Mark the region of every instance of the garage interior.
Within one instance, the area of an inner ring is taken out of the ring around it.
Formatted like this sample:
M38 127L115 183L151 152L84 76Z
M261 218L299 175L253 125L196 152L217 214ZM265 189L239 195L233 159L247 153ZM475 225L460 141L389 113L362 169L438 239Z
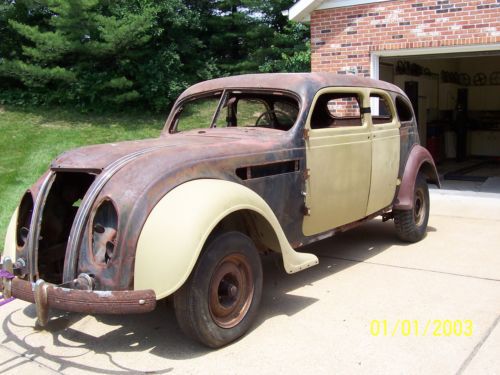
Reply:
M393 83L405 91L412 102L416 113L421 143L433 154L445 189L468 190L493 193L500 193L500 51L483 52L424 55L418 56L380 57L379 68L379 79Z

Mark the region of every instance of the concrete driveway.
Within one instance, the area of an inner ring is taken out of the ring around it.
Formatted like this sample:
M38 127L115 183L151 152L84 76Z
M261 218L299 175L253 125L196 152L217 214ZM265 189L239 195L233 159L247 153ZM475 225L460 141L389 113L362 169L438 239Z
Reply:
M55 373L74 374L91 372L108 374L137 373L263 374L342 373L470 373L500 373L500 196L452 195L433 190L431 194L431 215L427 237L418 244L407 245L396 241L392 222L375 221L310 247L321 258L318 266L294 275L286 275L276 256L265 257L265 289L258 319L252 331L236 343L217 351L210 351L184 338L176 324L171 304L162 304L153 312L143 316L95 317L66 314L53 315L48 332L34 330L35 311L32 305L17 300L0 308L0 373Z

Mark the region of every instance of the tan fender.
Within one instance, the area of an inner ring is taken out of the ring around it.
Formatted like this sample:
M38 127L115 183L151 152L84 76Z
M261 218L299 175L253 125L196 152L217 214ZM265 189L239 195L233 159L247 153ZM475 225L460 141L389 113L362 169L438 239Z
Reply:
M236 183L212 179L200 179L184 183L171 191L161 199L151 212L140 234L136 252L134 279L134 290L153 289L158 299L168 296L181 287L188 278L209 235L219 222L228 215L236 211L247 210L263 217L273 230L278 242L273 250L281 252L285 269L290 274L317 264L319 259L313 254L296 252L290 245L274 213L262 198L250 189Z
M432 157L428 150L419 145L415 145L411 150L407 160L402 180L399 191L394 203L393 208L399 210L408 210L413 208L413 196L416 177L420 171L425 174L427 181L435 184L439 187L441 187L437 170Z
M10 220L7 230L4 246L3 257L9 256L14 262L16 259L16 227L18 215L18 209L16 209Z

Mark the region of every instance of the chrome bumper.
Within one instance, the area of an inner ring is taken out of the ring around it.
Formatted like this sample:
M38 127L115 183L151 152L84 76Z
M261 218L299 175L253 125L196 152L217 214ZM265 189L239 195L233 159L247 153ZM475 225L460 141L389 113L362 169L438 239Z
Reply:
M0 288L5 298L13 297L36 304L38 323L41 327L48 323L48 309L52 308L65 311L89 314L131 314L146 313L156 309L156 297L153 290L111 291L80 290L63 287L48 283L39 278L35 283L13 276L1 278ZM9 258L5 258L1 268L12 275L12 262Z

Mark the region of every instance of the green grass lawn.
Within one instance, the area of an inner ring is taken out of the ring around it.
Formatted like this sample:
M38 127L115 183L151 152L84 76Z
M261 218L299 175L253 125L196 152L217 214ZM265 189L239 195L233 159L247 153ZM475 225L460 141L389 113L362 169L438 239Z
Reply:
M116 115L97 115L81 114L66 110L56 110L24 109L0 106L0 252L3 248L3 243L8 223L25 190L39 178L49 165L51 160L64 151L78 146L96 144L124 140L149 138L158 136L162 128L167 114L161 116L120 114Z

